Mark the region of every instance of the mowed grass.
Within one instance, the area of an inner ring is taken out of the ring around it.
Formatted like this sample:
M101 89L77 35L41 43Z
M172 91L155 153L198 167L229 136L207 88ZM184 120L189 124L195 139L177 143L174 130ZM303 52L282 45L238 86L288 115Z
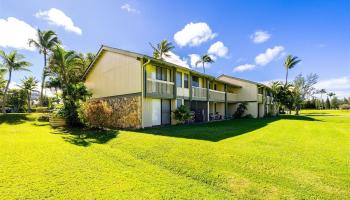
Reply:
M0 199L165 199L350 199L350 111L323 111L303 111L301 116L283 116L265 119L236 120L194 125L184 125L160 128L152 128L135 131L87 131L79 129L59 130L52 129L48 124L36 121L37 114L18 114L0 115Z

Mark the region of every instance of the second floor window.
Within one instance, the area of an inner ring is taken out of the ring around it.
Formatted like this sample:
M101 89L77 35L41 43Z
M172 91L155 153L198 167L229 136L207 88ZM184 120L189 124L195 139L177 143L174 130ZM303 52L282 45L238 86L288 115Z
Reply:
M160 67L156 67L156 79L159 80L168 81L167 73L167 69L165 68Z
M184 88L189 88L188 78L188 74L184 74Z
M182 73L180 72L176 72L176 87L182 87Z
M194 76L192 76L192 86L197 87L199 87L199 81L198 77Z

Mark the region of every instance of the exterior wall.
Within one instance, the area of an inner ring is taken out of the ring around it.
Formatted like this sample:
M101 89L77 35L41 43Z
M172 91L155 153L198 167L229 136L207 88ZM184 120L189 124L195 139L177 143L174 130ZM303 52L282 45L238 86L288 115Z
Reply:
M139 94L119 96L110 97L97 99L92 99L88 101L91 102L101 100L107 102L108 106L112 109L112 112L110 118L106 123L108 128L141 128L141 114L142 110L141 105L141 95L139 92Z
M143 113L142 111L143 116L142 127L151 127L152 125L152 98L143 98Z
M251 115L255 118L259 117L258 116L258 103L254 102L250 102L247 104L247 108L246 115L250 114Z
M219 77L219 79L223 81L237 85L239 85L243 88L238 88L233 92L237 93L237 100L240 101L257 101L257 97L258 91L257 85L249 82L243 81L236 79L231 78L224 76Z
M259 108L259 118L265 117L264 116L265 112L264 114L265 109L265 105L263 104L258 104Z
M93 98L97 98L129 94L138 93L142 92L142 78L141 76L142 72L141 63L136 58L125 55L112 52L108 51L103 51L93 67L86 78L85 83L86 87L92 92Z

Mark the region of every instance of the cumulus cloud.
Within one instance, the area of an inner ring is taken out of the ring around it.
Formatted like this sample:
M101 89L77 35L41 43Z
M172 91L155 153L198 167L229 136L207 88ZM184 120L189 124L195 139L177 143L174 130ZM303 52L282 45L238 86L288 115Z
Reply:
M255 68L257 66L253 64L242 64L244 65L240 65L236 67L234 67L233 71L236 72L241 72L251 70Z
M35 39L37 34L37 32L35 28L23 21L17 19L13 17L10 17L6 19L0 19L0 46L7 48L5 47L7 47L19 49L34 50L34 47L29 47L28 42L29 39Z
M140 11L132 7L130 4L126 3L122 5L121 8L121 9L126 11L130 13L136 13L136 14L140 13Z
M279 57L284 50L284 47L282 46L276 46L272 48L268 48L265 52L260 54L256 56L255 61L256 64L261 66L265 66L266 65L275 59Z
M49 24L52 24L58 26L65 27L63 28L67 31L73 32L79 35L83 34L82 33L82 29L77 26L75 26L73 20L69 17L62 11L58 9L54 8L52 8L46 11L40 11L35 14L36 17L39 18L43 19L49 22Z
M202 64L197 66L196 67L196 62L200 60L201 58L201 56L197 54L191 54L189 55L190 59L190 64L192 68L201 68L203 67ZM206 67L204 68L208 68L210 67L210 63L205 63L204 67ZM210 56L214 61L216 58L212 56Z
M250 36L250 37L255 44L256 42L256 44L265 42L271 38L271 34L270 34L266 31L256 31L255 33Z
M350 97L350 77L344 76L345 77L334 78L318 82L315 86L318 89L326 89L326 91L331 92L335 92L338 98L339 97Z
M167 57L163 55L163 59L168 62L181 66L189 68L189 66L186 59L182 59L177 55L174 53L170 51L171 52L168 52L169 57Z
M210 46L208 50L208 54L220 57L224 57L226 56L228 52L228 48L222 43L224 42L219 41L215 43Z
M217 34L212 32L211 28L205 23L204 22L194 23L190 22L192 23L187 24L183 29L174 34L174 39L177 44L181 47L188 46L197 46L209 40L214 38Z

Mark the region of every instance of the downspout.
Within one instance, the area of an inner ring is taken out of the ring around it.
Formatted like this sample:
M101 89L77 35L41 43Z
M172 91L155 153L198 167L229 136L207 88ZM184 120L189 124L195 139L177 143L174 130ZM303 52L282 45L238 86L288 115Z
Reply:
M145 66L149 64L151 60L146 58L142 58L141 64L142 62L141 71L141 80L142 78L141 85L142 90L141 99L141 128L144 128L144 121L143 117L144 118L143 114L145 113L143 113L144 107L144 101L146 86L146 73ZM144 59L148 60L144 63Z

